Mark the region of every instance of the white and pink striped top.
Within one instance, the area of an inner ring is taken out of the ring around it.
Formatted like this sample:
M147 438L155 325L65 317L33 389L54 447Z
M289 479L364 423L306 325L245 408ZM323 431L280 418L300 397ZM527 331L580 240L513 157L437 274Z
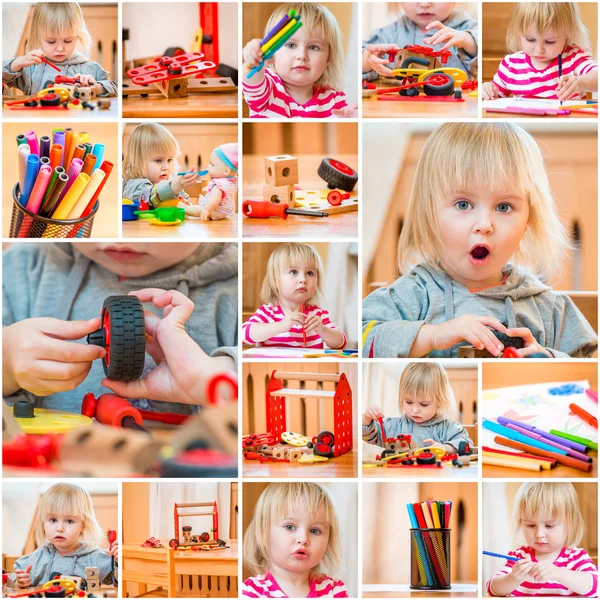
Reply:
M315 119L333 117L333 109L341 109L347 106L345 93L329 88L315 86L313 97L305 104L298 104L287 91L283 82L279 76L270 69L264 68L265 77L259 85L249 85L244 78L242 86L245 99L249 107L251 117L264 118L311 118Z
M252 338L251 331L252 325L256 323L276 323L281 321L286 317L280 305L267 304L259 307L256 311L242 326L242 335L243 343L251 345L287 347L303 347L321 349L325 346L322 339L316 332L306 333L306 345L303 339L303 327L297 323L288 331L259 343ZM326 327L339 331L343 337L343 344L340 349L345 347L347 343L347 336L331 320L327 310L313 305L306 305L304 313L308 316L315 314L319 316Z
M598 568L584 549L580 548L570 548L564 547L553 564L558 567L575 571L590 572L590 588L588 592L582 595L574 592L553 579L544 583L540 582L536 583L527 581L521 582L517 588L511 592L510 596L563 596L596 597L598 590ZM536 562L535 551L532 547L521 547L507 554L521 558L530 558ZM494 577L510 573L514 563L508 560L504 567L495 573L486 584L487 593L492 597L491 584Z
M534 67L529 56L522 51L504 57L492 81L497 87L502 97L515 96L536 96L551 99L557 99L556 90L559 81L558 68L558 58L554 59L546 68L539 70ZM573 74L577 76L585 74L598 67L591 54L575 46L567 46L562 54L562 75ZM575 95L574 100L579 96Z
M242 596L254 598L289 598L279 586L272 575L268 572L267 574L249 578L243 582L242 591ZM345 584L340 580L335 580L326 576L320 578L311 580L310 585L310 590L307 598L327 597L342 598L349 598Z
M231 177L227 178L217 178L213 179L209 182L204 194L208 194L216 185L222 192L222 197L220 202L215 209L216 210L230 217L234 212L236 196L238 185L238 181L237 177Z

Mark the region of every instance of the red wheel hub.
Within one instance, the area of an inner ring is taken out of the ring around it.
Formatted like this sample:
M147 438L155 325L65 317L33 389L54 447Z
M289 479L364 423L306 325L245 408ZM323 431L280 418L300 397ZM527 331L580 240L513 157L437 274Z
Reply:
M329 162L332 168L333 168L344 174L351 176L355 175L354 174L354 171L349 167L343 163L339 161L330 158Z
M103 325L102 325L105 337L105 346L106 354L104 360L107 366L110 366L110 315L108 310L105 310L103 317Z
M327 199L330 204L334 206L341 204L342 200L342 196L340 192L336 190L334 190L328 193Z
M424 83L429 84L440 86L445 85L449 83L450 79L447 75L441 74L437 74L429 77Z

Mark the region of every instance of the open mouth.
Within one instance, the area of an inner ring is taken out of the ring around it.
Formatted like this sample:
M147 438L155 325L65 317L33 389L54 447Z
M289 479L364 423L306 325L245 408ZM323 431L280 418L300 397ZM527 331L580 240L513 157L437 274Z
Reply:
M485 246L481 245L477 245L471 249L470 253L471 257L477 261L481 261L486 260L490 253L490 249Z
M304 559L308 558L308 553L304 550L297 550L294 554L294 556L298 559L304 560Z

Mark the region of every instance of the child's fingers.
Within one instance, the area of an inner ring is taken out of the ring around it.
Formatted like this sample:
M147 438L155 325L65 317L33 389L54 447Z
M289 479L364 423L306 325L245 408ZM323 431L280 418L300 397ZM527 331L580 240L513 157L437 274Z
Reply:
M29 385L33 389L25 388L32 393L39 396L46 396L57 393L67 391L71 391L83 383L89 374L90 367L76 377L66 380L39 380Z
M506 333L511 337L520 337L524 340L527 345L534 343L537 343L530 329L525 327L517 327L515 328L511 328L507 329Z
M94 318L88 321L67 321L51 318L40 319L42 332L49 336L65 340L75 340L80 339L97 330L100 326L100 318Z
M505 325L504 325L497 319L493 317L487 316L477 316L476 319L481 323L489 327L493 327L497 331L507 334L508 330Z
M425 28L426 31L431 30L429 29L435 28L440 29L438 28L442 28L445 26L438 20L437 20L428 24Z
M122 381L116 381L105 378L101 381L101 385L108 388L114 393L125 398L143 398L154 399L145 378L139 380L126 382Z
M45 342L43 351L38 354L39 358L43 360L48 358L48 352L51 352L52 361L67 363L90 363L105 356L106 352L105 348L91 344L74 343L72 342L50 338Z
M83 373L87 373L91 367L91 362L59 362L47 360L42 360L36 362L31 374L39 379L44 380L68 381L77 377Z

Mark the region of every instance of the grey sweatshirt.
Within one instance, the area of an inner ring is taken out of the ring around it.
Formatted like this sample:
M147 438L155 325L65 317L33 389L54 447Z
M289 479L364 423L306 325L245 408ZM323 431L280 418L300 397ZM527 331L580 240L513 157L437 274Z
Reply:
M60 69L60 73L45 63L26 67L16 72L10 71L10 66L16 57L3 61L2 81L10 87L16 87L26 95L34 95L46 88L48 82L53 82L57 75L72 77L77 74L90 75L104 88L105 92L101 95L102 97L117 96L118 90L117 84L109 79L109 72L105 71L98 63L90 60L81 53L76 51L70 58L62 62L52 63Z
M473 446L473 442L464 427L457 421L436 416L426 422L419 424L404 415L400 417L385 417L383 421L387 438L394 438L404 434L410 434L414 443L420 447L424 446L424 440L432 439L438 444L451 444L457 451L460 443L464 441ZM368 426L362 425L362 437L365 442L379 446L384 447L383 439L379 425L376 421L372 421Z
M396 21L373 31L370 36L362 45L363 51L367 44L396 44L401 47L408 45L418 45L427 46L422 41L432 36L437 30L424 31L404 14ZM444 67L463 69L471 78L477 78L477 55L472 56L463 50L453 46L449 48L452 53ZM471 18L465 11L453 11L443 24L455 30L466 31L471 34L478 46L478 22ZM380 75L375 71L369 71L362 74L363 79L370 81L378 79Z
M128 179L123 178L123 182L122 197L138 202L143 198L147 200L152 207L157 207L162 202L177 198L177 196L173 193L170 180L162 181L154 185L150 180L144 178ZM181 196L189 197L185 192L181 192Z
M237 245L224 243L204 243L189 257L180 263L147 276L120 280L118 276L89 260L68 243L15 244L3 253L3 325L7 326L25 319L39 317L52 317L63 320L88 320L99 315L104 299L111 295L125 295L131 291L146 288L174 289L186 294L194 303L194 310L186 325L186 331L209 356L230 356L237 361L238 308L237 303ZM41 398L23 390L6 399L11 403L19 399L34 402L34 406L79 413L84 395L92 391L95 396L110 391L100 385L104 373L101 361L97 360L83 383L73 390ZM197 411L196 406L139 399L131 401L137 408L191 414ZM151 357L146 355L144 375L156 365ZM162 317L162 311L150 304L145 304L144 308Z
M26 569L29 565L33 565L30 574L32 586L37 586L50 580L53 573L59 573L66 576L85 577L85 569L91 567L98 568L99 583L112 584L111 556L104 550L97 546L82 542L77 550L62 556L51 543L47 543L28 555L21 557L15 562L14 569ZM16 581L16 576L14 572L10 574L11 580Z
M536 341L557 357L590 357L599 346L596 333L579 310L567 295L555 292L527 270L509 264L502 270L507 276L504 284L472 293L463 285L452 280L444 271L422 263L389 286L378 289L363 300L363 330L370 322L375 321L363 345L363 355L377 357L407 357L421 327L425 324L439 324L464 315L493 316L510 328L529 327ZM432 350L428 357L456 357L458 347L468 343L462 342L447 350Z

